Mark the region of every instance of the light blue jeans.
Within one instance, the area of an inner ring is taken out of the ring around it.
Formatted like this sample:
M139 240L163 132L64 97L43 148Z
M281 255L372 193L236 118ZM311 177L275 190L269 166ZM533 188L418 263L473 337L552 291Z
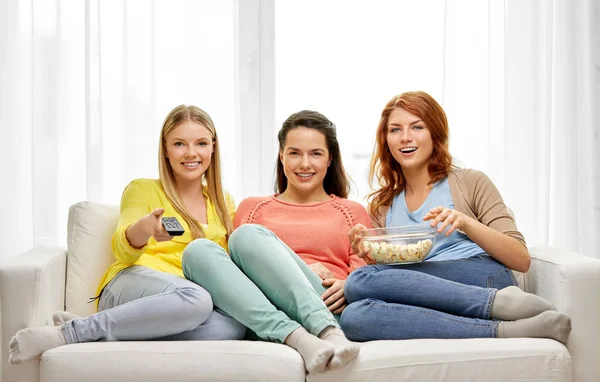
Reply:
M235 340L244 338L245 327L227 315L214 309L211 297L208 292L198 285L184 278L172 274L156 271L143 266L132 266L119 272L102 291L99 302L98 313L88 317L74 319L63 324L62 329L67 343L102 341L169 340Z
M283 342L290 333L302 326L315 336L328 326L339 326L338 322L322 300L321 295L325 290L319 277L284 243L272 232L263 226L252 224L246 224L237 228L229 238L229 255L215 243L206 239L198 239L189 244L184 253L182 262L185 276L205 288L211 295L215 305L246 326L260 338L271 341Z
M422 263L401 265L373 265L360 268L352 273L348 278L345 285L345 296L350 305L342 312L341 325L348 339L356 341L412 339L423 338L481 338L497 336L498 321L490 320L492 304L497 290L512 285L516 285L516 281L511 271L489 256L477 256L471 258L447 261L427 261Z

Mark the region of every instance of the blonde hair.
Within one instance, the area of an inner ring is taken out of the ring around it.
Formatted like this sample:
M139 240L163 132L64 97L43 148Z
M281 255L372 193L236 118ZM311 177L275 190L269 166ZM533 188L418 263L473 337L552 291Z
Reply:
M194 239L205 237L200 224L188 211L177 189L172 167L166 157L165 143L166 135L185 121L190 121L204 125L210 131L213 141L213 152L210 164L203 177L203 183L207 188L208 197L215 207L217 215L227 232L227 238L233 232L233 224L228 211L221 180L219 146L217 134L213 121L205 111L195 106L179 105L168 114L163 123L159 145L159 179L164 192L175 209L183 218L189 226Z

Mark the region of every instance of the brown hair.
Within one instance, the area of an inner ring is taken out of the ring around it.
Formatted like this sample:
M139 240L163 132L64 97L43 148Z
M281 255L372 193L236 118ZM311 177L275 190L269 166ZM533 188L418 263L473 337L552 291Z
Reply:
M288 182L279 155L283 150L287 136L290 130L300 127L304 127L317 130L325 136L328 150L331 158L331 162L327 170L323 183L324 189L327 194L332 194L342 198L347 198L350 190L348 178L343 165L335 125L327 118L323 115L315 111L304 110L291 115L286 119L278 133L279 149L276 168L276 175L275 192L283 193L286 190Z
M440 105L428 94L421 91L403 93L391 99L386 105L382 112L376 135L376 140L371 160L369 176L369 184L373 187L375 177L380 188L368 195L370 213L376 216L382 206L387 206L391 205L393 198L405 189L405 181L401 166L393 157L387 144L387 136L389 117L392 111L397 108L402 108L419 117L430 131L433 144L433 150L429 160L428 169L431 179L430 185L446 177L452 168L452 158L448 149L449 130L446 114Z
M159 173L161 186L169 200L176 210L184 219L189 226L194 239L204 237L200 223L188 212L177 189L172 167L165 155L165 140L168 133L185 121L190 121L201 124L207 128L212 136L214 148L210 164L203 177L203 182L206 186L208 197L214 206L218 217L227 231L227 238L233 230L233 224L228 211L221 180L219 146L217 134L213 121L205 111L195 106L180 105L173 109L164 120L159 145Z

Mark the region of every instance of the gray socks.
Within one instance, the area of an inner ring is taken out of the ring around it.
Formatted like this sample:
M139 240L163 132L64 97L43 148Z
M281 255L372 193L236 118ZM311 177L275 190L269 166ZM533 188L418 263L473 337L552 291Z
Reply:
M519 338L523 337L544 338L551 338L563 343L567 342L571 329L571 320L566 314L555 311L549 310L530 318L522 319L515 321L504 321L499 323L497 337L502 338Z
M9 363L14 364L20 364L36 358L46 351L59 346L65 345L66 341L60 326L38 326L19 330L11 340L9 344Z
M328 363L333 356L335 348L332 343L323 340L309 333L302 326L292 332L285 340L284 343L298 351L304 360L306 369L310 372L322 372L326 370Z
M494 319L505 321L513 321L536 316L543 312L557 309L550 302L534 294L524 292L516 286L510 286L497 291L493 302L490 317Z
M348 340L341 329L333 326L329 326L320 333L318 337L332 343L335 347L334 354L329 363L329 368L332 370L337 370L343 367L351 360L357 356L360 350L359 345Z

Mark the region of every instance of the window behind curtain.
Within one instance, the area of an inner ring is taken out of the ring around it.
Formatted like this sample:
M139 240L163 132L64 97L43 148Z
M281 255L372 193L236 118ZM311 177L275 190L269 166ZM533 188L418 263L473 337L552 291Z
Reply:
M156 0L152 2L139 0L118 3L100 2L101 19L107 21L101 30L102 97L103 105L102 115L107 178L115 170L121 174L114 181L107 181L104 188L106 196L111 202L118 201L123 185L134 177L158 177L157 147L160 131L164 119L171 109L180 104L193 104L207 111L214 121L221 145L222 172L225 186L233 192L235 188L235 162L230 154L234 151L233 16L233 3L229 1L220 2L191 0Z
M351 198L360 200L370 192L367 182L369 161L374 142L376 129L382 109L393 96L405 91L424 90L441 102L443 87L443 52L444 0L410 1L385 0L367 3L355 1L325 1L309 0L301 2L277 2L275 6L276 18L276 123L280 125L291 113L304 109L312 109L321 112L336 124L344 163L354 182Z
M25 23L21 32L31 39L32 68L29 76L15 88L32 89L31 109L33 138L32 146L33 216L35 245L65 244L68 207L82 199L118 205L124 186L135 177L158 177L158 139L163 120L171 109L180 104L194 104L207 111L214 120L221 143L222 172L225 188L235 193L236 163L232 154L234 150L233 1L166 0L91 1L64 0L52 3L36 0L30 4L30 26Z

